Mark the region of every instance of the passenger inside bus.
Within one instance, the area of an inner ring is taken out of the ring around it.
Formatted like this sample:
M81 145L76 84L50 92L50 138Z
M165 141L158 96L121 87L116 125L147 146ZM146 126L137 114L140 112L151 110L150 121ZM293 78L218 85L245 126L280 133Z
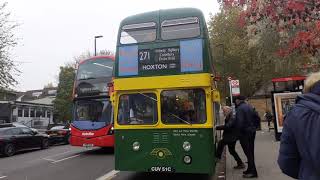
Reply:
M118 119L119 124L153 124L155 123L157 118L156 105L156 97L155 95L150 93L145 93L147 94L140 94L122 95L120 98L120 103Z
M161 103L162 121L166 124L195 124L204 123L206 120L205 102L205 98L203 90L199 89L192 90L185 90L163 91L161 94Z

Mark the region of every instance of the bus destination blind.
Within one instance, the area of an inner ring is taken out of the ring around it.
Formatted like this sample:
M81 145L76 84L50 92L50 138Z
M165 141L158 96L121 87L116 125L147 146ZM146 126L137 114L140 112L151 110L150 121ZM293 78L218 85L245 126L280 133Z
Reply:
M176 70L180 69L180 48L178 47L170 47L168 48L163 48L155 49L152 51L148 49L140 50L139 51L139 70L142 71L148 71L169 70Z

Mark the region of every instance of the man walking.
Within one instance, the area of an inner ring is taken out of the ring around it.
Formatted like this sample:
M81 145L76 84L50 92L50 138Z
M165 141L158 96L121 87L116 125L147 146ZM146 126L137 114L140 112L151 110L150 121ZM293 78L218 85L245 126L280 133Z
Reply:
M254 145L256 133L255 116L254 111L250 105L245 102L246 97L242 96L238 96L235 100L236 106L236 119L237 127L239 127L240 131L240 143L247 158L248 162L248 166L247 170L243 172L243 178L253 178L258 177L258 176L255 164L254 151Z
M278 163L283 173L293 178L307 180L320 180L320 145L319 141L320 133L320 72L311 74L305 81L304 94L297 97L296 104L286 116L284 122L281 138L280 150L278 159Z

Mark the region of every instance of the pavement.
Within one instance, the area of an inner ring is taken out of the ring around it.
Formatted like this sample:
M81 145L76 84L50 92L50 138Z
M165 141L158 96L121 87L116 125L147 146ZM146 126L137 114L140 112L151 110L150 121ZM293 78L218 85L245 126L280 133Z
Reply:
M256 179L263 180L291 180L293 179L283 174L280 169L277 163L278 154L279 152L280 142L275 141L274 132L272 129L269 133L266 123L262 123L262 131L257 131L255 143L255 158L256 166L258 173L258 178ZM227 150L226 168L226 180L238 180L242 179L242 172L245 170L234 170L233 168L236 164L236 162ZM239 142L237 142L236 149L239 155L245 163L247 160L244 154Z

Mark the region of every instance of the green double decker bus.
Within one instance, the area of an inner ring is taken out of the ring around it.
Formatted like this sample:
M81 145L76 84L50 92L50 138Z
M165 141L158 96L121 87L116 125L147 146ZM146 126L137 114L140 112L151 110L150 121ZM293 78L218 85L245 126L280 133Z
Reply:
M118 35L115 67L114 92L113 96L115 125L115 169L123 171L152 172L167 172L213 174L215 167L215 132L213 128L218 115L220 97L215 85L212 61L210 51L207 27L203 14L200 10L191 8L162 10L144 13L128 17L121 22Z

